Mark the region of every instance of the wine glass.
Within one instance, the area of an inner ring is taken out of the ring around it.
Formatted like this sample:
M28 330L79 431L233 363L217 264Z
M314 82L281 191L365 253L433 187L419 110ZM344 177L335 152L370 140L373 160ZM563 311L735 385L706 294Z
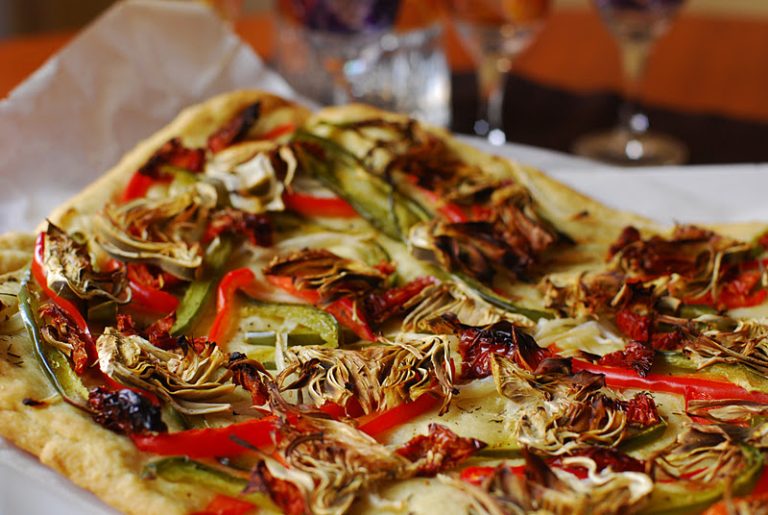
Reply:
M648 117L638 108L637 97L650 49L657 39L664 34L685 0L594 0L603 21L612 32L621 50L624 90L624 102L620 110L618 126L606 132L587 135L577 140L574 146L574 152L580 155L619 165L649 165L680 164L687 160L687 150L684 144L671 136L650 131Z
M530 43L538 32L549 9L550 0L451 0L451 8L458 31L476 62L478 71L479 98L480 102L478 116L473 128L476 134L487 138L490 143L500 145L507 141L503 128L502 103L507 74L510 70L514 60Z

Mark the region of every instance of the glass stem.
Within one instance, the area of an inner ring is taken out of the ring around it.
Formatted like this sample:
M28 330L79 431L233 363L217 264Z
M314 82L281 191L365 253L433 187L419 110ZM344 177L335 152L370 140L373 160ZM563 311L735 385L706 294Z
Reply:
M622 129L634 134L642 134L648 130L648 118L638 108L639 95L652 41L648 39L623 39L619 41L623 74L623 91L624 99L619 115L619 122Z
M478 71L479 100L478 113L478 119L474 128L476 134L486 136L493 131L503 131L503 103L506 80L506 75L512 65L508 58L500 58L496 56L490 55L483 58Z

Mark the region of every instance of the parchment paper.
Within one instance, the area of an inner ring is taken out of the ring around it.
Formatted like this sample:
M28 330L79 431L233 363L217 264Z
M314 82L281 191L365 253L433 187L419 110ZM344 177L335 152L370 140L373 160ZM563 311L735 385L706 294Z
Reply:
M0 231L32 229L54 208L112 166L128 149L170 121L183 108L217 93L240 88L263 88L295 99L291 89L258 58L227 26L199 3L132 0L116 5L0 103ZM492 147L477 139L467 138L470 143L489 151L535 165L576 188L616 207L633 210L662 221L702 222L768 220L768 204L763 200L768 182L768 166L687 167L627 170L610 168L560 153L518 145ZM0 515L15 514L93 515L115 513L97 499L0 439Z
M279 76L267 69L261 59L206 7L198 2L131 0L116 5L82 33L0 103L0 231L31 229L55 206L61 203L114 164L126 151L167 123L184 107L225 91L246 88L266 89L294 98L295 94Z

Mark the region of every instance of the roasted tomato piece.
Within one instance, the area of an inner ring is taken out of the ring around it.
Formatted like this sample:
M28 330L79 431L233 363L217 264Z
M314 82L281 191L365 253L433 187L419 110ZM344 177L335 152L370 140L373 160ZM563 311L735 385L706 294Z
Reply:
M626 409L629 424L641 427L646 427L658 424L661 420L656 407L653 397L649 394L644 392L636 394L633 398L628 401Z
M273 240L273 236L272 225L269 218L266 214L255 214L232 208L228 208L216 212L212 217L207 227L202 241L210 241L223 233L237 235L243 235L253 244L258 246L267 247L271 245Z
M275 477L269 470L265 462L261 460L252 471L247 489L248 492L260 492L268 494L274 503L287 515L302 515L308 512L304 496L300 489L294 484L289 481Z
M258 101L243 109L233 117L214 133L210 135L207 141L208 148L211 152L216 153L239 141L243 140L261 115L261 105Z
M455 316L449 315L442 317L433 323L435 331L453 332L459 336L459 351L463 360L461 377L468 380L486 377L491 374L490 359L491 354L501 355L510 358L526 370L536 370L543 360L551 356L551 352L546 349L540 348L532 337L507 321L500 321L485 327L475 327L461 324Z
M610 353L603 356L598 360L598 364L624 368L628 368L634 370L642 377L646 376L652 367L655 354L654 349L640 342L634 341L630 341L623 350Z
M262 364L255 360L248 359L245 354L235 352L230 355L227 367L233 373L232 381L246 390L252 395L253 404L257 406L264 404L269 400L269 394L268 383L274 382L269 373Z
M428 435L417 435L396 451L400 455L417 464L418 475L431 477L444 470L454 467L469 458L476 452L486 447L485 443L473 438L460 437L446 427L435 423L430 423Z
M79 375L83 375L95 357L95 351L92 347L92 343L86 334L82 332L66 312L54 304L46 304L40 308L39 314L42 322L41 332L46 341L58 348L65 351L72 361L74 371Z

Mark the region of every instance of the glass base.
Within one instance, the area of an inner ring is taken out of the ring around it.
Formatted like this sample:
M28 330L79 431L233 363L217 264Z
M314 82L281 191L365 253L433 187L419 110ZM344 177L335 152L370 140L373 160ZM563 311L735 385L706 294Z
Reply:
M502 129L496 128L491 129L490 124L484 120L478 120L474 123L473 129L476 135L484 138L493 145L498 146L504 145L506 142L506 135Z
M583 136L576 141L572 149L575 154L614 165L625 166L649 166L682 164L686 162L688 157L687 149L682 142L670 136L652 132L642 133L634 133L621 129L613 129L611 131Z

